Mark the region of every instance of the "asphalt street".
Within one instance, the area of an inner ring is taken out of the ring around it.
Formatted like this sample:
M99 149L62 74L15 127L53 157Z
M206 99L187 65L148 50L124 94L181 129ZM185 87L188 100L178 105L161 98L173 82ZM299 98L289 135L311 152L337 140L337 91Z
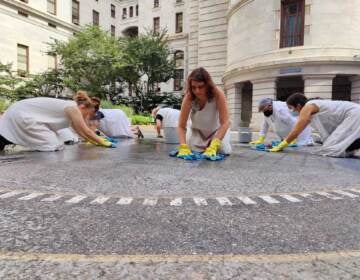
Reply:
M69 146L63 151L52 153L20 152L6 152L0 156L0 279L360 279L360 159L323 158L310 154L313 148L290 149L283 153L273 154L251 150L249 146L235 145L233 154L221 162L198 161L190 162L168 157L168 152L176 147L155 139L140 140L122 140L117 149L106 149L84 145Z

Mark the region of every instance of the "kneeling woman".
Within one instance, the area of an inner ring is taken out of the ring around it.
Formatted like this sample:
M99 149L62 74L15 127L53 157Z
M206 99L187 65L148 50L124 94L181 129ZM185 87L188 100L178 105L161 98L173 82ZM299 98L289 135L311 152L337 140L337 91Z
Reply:
M43 151L55 151L63 148L63 144L57 133L60 129L72 126L77 134L95 144L107 147L112 147L111 143L98 136L87 126L85 120L95 112L91 100L85 92L79 91L75 96L73 101L42 97L26 99L17 102L11 105L0 120L0 150L4 149L5 145L12 144L17 144L34 150Z
M272 150L276 152L281 150L287 146L287 143L291 143L306 127L309 124L319 132L322 139L323 145L315 154L334 157L343 157L351 155L355 150L360 149L360 105L351 102L345 101L319 100L321 99L308 100L303 94L296 93L287 98L287 104L290 110L300 115L294 128L290 133L285 140Z
M187 82L187 89L182 104L178 127L180 146L178 154L179 157L189 155L194 151L198 152L202 152L204 156L209 157L215 156L217 153L230 154L231 150L229 128L230 124L228 110L224 93L220 89L216 87L209 74L204 68L196 68L189 76ZM185 129L190 115L191 125L189 129Z

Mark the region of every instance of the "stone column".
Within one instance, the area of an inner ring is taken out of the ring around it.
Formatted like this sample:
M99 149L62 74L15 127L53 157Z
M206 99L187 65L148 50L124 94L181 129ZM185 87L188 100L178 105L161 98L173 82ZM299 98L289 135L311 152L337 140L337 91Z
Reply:
M332 99L332 94L333 80L335 76L336 75L307 75L303 77L304 81L304 94L309 98L315 98L317 97L327 99Z
M351 101L356 103L360 104L360 76L353 76L355 77L350 78L351 84L352 82L351 95Z
M241 99L240 95L241 89L241 84L232 84L225 86L227 101L231 123L231 129L237 131L240 125L241 119Z
M259 131L260 129L261 124L262 120L262 114L258 112L258 105L260 100L266 97L267 97L271 98L275 100L276 98L276 84L277 78L268 78L266 79L252 80L253 88L252 114L251 126L255 131Z

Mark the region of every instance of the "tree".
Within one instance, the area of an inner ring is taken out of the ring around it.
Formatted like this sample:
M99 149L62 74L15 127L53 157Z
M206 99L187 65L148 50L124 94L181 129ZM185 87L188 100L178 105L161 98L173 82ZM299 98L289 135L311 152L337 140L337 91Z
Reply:
M64 42L56 40L50 46L50 53L55 53L60 57L62 66L64 70L64 85L75 91L80 89L84 89L88 91L92 94L103 98L108 94L115 94L114 83L128 65L126 63L124 57L124 41L111 36L108 32L102 30L96 26L87 26L82 31L75 34L68 42Z
M0 61L0 97L7 99L12 100L12 101L17 99L16 93L15 92L16 88L22 80L21 79L14 76L11 69L12 69L12 64L2 64Z
M125 50L127 65L128 63L127 73L123 73L124 79L135 85L138 90L137 93L140 93L139 81L141 77L147 77L147 85L145 91L146 95L156 92L155 84L166 82L170 79L173 78L175 70L175 65L166 37L166 30L164 30L159 33L151 32L132 38L127 38Z

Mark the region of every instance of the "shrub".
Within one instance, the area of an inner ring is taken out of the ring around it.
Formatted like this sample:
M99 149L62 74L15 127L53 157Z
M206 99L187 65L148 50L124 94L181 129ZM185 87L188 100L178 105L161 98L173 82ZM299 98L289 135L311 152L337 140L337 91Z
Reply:
M0 113L3 113L10 105L10 101L6 99L0 99Z
M113 102L106 100L102 100L101 103L101 108L108 109L118 109L122 110L126 114L128 118L131 118L134 114L134 110L132 108L125 105L116 105L111 103Z
M154 122L153 118L151 116L137 115L133 115L132 118L132 124L135 125L146 125L153 124Z

